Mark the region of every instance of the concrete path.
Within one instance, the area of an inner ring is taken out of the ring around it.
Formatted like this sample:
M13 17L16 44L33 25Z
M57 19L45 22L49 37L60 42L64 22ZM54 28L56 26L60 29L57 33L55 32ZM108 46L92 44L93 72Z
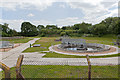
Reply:
M89 65L87 63L87 59L85 58L43 58L41 57L45 55L46 54L32 53L34 54L28 53L27 55L23 53L23 54L25 57L23 61L23 65ZM118 57L112 57L108 58L90 58L91 64L94 65L118 65L118 60L119 62L118 58L119 59ZM120 52L120 47L119 50Z
M29 47L31 43L32 44L36 42L35 41L39 40L41 38L34 38L34 39L17 47L13 49L9 50L11 51L5 52L0 52L0 56L1 58L0 61L7 65L7 66L12 67L15 65L18 58L18 57L22 52L23 51ZM1 56L2 56L3 57L1 57Z
M77 65L75 66L82 65L89 65L87 63L87 59L85 58L40 58L37 56L43 56L46 54L42 54L38 55L36 56L38 57L30 56L29 54L29 59L26 54L23 62L23 65ZM118 57L113 57L109 58L91 58L90 60L92 65L118 65Z
M43 58L41 57L45 55L46 54L37 53L39 52L29 53L23 53L21 52L28 48L30 44L32 44L37 40L41 38L34 38L34 39L28 42L21 45L20 46L13 49L7 52L4 52L0 53L0 57L2 54L2 57L0 61L7 65L7 66L11 67L15 66L19 55L23 54L24 56L23 65L77 65L75 66L80 65L87 65L87 61L86 58ZM109 58L91 58L90 60L92 65L117 65L118 63L118 57L111 57Z
M118 50L118 53L120 53L120 47Z
M23 64L24 65L73 65L77 66L82 65L87 66L88 64L87 63L87 59L85 58L42 58L42 56L46 55L44 54L40 54L36 52L34 53L21 53L24 55ZM118 57L112 57L108 58L91 58L90 60L92 65L118 65ZM2 61L2 62L6 64L10 67L12 67L16 65L17 57L14 59L13 58L15 57L11 56L6 59Z

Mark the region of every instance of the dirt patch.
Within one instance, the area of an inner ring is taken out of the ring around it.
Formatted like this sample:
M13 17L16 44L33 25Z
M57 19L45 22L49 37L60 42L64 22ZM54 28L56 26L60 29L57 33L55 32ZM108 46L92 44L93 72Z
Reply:
M17 43L13 45L15 46L12 48L13 47L7 48L2 48L1 47L0 52L5 52L15 48L21 45L22 44L24 43Z

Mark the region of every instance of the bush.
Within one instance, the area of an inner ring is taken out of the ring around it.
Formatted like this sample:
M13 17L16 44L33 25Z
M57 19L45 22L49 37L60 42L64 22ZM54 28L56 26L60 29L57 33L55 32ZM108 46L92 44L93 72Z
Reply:
M40 36L41 37L45 37L45 34L42 33Z
M66 35L66 32L62 32L61 31L60 36L62 36Z

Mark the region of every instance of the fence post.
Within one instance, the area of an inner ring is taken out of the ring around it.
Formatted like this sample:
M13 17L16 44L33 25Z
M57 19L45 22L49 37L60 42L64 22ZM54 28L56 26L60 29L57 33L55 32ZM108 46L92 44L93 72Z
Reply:
M20 55L18 58L16 66L16 78L19 78L24 79L24 77L21 73L21 67L24 55Z
M2 69L5 73L5 78L9 78L10 80L10 68L4 64L0 62L0 68L2 68Z
M88 80L91 80L91 66L90 59L88 55L86 55L87 60L88 64Z

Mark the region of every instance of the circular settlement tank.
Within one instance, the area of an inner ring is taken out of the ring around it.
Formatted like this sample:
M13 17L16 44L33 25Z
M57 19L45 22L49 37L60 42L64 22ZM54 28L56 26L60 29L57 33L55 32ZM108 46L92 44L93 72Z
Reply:
M105 51L110 49L110 46L102 44L90 43L85 43L87 42L83 39L62 39L62 41L61 46L60 44L58 48L69 51L82 52L98 52Z

